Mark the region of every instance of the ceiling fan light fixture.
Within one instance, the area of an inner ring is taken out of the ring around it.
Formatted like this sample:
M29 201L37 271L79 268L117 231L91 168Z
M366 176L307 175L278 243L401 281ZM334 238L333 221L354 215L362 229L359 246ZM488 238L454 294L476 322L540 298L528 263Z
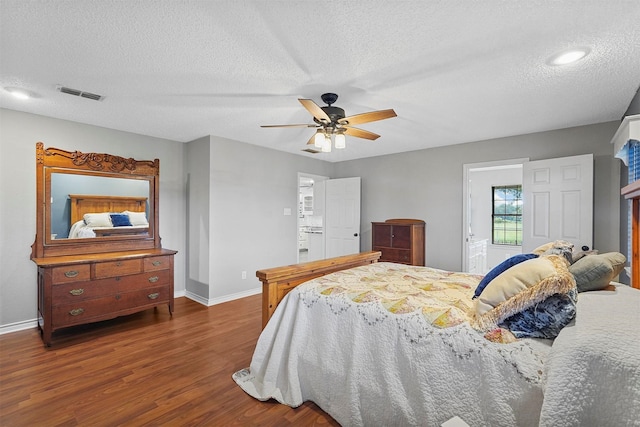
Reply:
M314 146L317 148L322 148L324 144L325 140L325 134L320 130L318 130L314 138Z
M332 146L331 142L331 138L329 135L325 135L324 141L322 147L322 152L329 153L327 152L331 152Z
M324 93L321 98L327 105L321 107L311 99L299 98L298 100L307 111L312 115L314 124L260 125L264 128L292 128L297 127L316 128L316 132L307 140L307 145L313 145L313 151L320 152L331 152L332 146L338 149L346 149L346 134L353 137L375 141L381 135L351 126L392 118L398 116L393 109L372 111L350 116L346 116L344 109L333 105L339 96L334 93Z

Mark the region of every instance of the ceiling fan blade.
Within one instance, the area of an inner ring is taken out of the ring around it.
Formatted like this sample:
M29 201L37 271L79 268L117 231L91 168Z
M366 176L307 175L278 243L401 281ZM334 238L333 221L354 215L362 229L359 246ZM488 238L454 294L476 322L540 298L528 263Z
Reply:
M348 125L353 125L367 123L382 120L398 116L393 109L388 109L386 110L382 110L359 114L351 116L338 120L338 123Z
M321 122L328 123L332 122L330 118L322 108L316 104L313 100L309 99L299 99L299 101L312 115L315 118Z
M314 133L311 137L307 143L307 145L314 145L315 143L315 137L316 133Z
M314 128L318 126L319 125L313 124L285 124L283 125L260 125L260 127L265 128L272 128L301 127L305 127Z
M348 126L344 126L343 128L345 134L350 136L371 140L375 140L381 136L379 135L371 132L356 128Z

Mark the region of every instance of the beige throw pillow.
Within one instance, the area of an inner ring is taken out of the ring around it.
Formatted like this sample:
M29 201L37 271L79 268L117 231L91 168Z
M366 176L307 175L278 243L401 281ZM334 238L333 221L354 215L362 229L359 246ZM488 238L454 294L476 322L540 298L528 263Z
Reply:
M546 299L555 294L566 294L576 286L575 279L568 269L568 262L564 257L557 255L549 255L525 261L510 268L499 275L489 283L475 301L475 315L471 325L481 330L488 330L495 327L505 319L534 305Z

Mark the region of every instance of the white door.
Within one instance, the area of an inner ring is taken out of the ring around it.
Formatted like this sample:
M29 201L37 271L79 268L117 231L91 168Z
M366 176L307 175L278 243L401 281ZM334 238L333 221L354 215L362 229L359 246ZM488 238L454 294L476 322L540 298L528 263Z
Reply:
M330 258L360 252L360 198L361 180L359 176L354 178L333 179L325 181L326 186L325 207L325 223L324 227L325 239L325 257Z
M524 163L523 172L523 234L522 253L528 253L540 245L556 240L565 240L574 244L577 249L586 246L592 249L593 194L593 154L536 161Z

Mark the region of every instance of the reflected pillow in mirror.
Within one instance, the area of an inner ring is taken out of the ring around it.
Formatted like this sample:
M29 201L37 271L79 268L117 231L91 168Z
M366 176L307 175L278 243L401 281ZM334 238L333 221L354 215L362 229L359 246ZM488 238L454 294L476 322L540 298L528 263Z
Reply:
M84 223L89 227L112 227L111 219L110 218L109 213L87 213L83 215Z
M111 221L114 227L128 226L132 226L132 222L131 224L128 214L113 213L111 214L110 215Z
M132 226L148 226L149 224L145 212L139 212L125 211L122 213L128 215L129 220Z

